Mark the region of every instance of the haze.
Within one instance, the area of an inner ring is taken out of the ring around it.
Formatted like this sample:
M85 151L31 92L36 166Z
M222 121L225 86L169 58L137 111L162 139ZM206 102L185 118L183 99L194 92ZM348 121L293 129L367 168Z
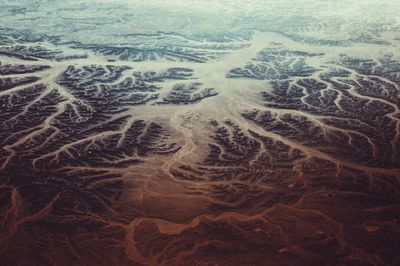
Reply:
M207 1L66 1L0 1L0 265L44 266L49 265L152 265L230 265L398 265L400 261L400 110L400 3L393 1Z

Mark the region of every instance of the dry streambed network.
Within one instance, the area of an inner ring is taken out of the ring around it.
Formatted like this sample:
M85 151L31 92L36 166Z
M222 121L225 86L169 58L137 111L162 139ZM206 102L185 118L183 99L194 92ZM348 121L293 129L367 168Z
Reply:
M2 1L0 23L0 265L8 265L356 265L398 265L400 261L400 37L399 20L391 13L400 10L396 3L380 4L370 1L358 6L350 1L321 4L317 1L295 2L265 5L259 0L240 5L234 1L216 1L206 11L207 1L171 3L130 1L97 1L62 3L58 1ZM380 15L370 16L370 9L378 9ZM351 10L342 14L339 9L348 5ZM227 17L214 16L219 11Z

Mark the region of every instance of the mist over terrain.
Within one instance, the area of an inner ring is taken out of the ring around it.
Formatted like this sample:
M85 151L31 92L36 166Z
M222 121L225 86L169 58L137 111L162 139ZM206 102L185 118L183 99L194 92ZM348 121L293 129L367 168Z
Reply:
M42 266L51 265L184 265L230 265L400 265L400 2L368 0L306 1L216 0L170 1L152 0L0 1L0 265Z

